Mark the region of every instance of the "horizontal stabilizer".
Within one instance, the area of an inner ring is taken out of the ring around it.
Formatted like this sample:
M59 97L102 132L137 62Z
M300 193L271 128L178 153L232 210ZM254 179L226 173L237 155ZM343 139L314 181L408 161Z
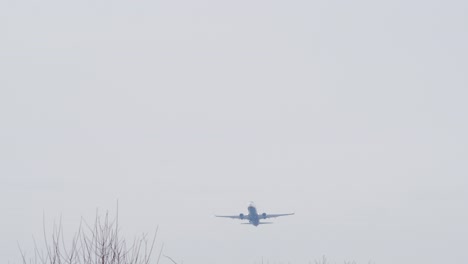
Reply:
M273 222L259 222L258 224L260 225L261 224L273 224ZM240 224L249 225L254 225L251 223L242 223Z

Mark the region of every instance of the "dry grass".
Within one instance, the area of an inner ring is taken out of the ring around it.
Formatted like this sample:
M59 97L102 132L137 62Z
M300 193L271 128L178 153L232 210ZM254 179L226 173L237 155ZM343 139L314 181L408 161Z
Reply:
M93 224L91 225L82 219L79 227L68 246L64 238L63 229L60 220L58 226L54 224L52 234L48 235L44 223L44 249L40 249L34 239L34 255L31 257L27 257L25 252L20 249L22 260L22 264L147 264L154 263L158 264L161 258L164 244L161 247L157 257L152 262L152 257L155 245L158 230L156 230L149 240L146 234L139 236L129 243L119 235L118 213L115 218L110 219L107 212L103 218L97 213ZM322 258L313 262L309 262L309 264L333 264L324 255ZM178 264L170 256L163 255L173 263ZM344 264L357 264L353 261L345 261Z

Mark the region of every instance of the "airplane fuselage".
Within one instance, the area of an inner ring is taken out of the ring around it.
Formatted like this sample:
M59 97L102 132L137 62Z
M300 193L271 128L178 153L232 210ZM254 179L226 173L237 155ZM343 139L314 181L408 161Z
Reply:
M259 215L258 215L256 207L252 205L249 205L248 209L249 215L248 214L249 221L252 225L257 226L259 225L260 219Z

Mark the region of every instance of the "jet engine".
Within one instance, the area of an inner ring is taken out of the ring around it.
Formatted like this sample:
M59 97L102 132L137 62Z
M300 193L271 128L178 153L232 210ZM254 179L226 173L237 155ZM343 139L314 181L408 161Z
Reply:
M244 218L244 214L241 213L239 216L242 221Z
M263 219L266 219L267 218L267 214L265 213L264 213L261 215Z

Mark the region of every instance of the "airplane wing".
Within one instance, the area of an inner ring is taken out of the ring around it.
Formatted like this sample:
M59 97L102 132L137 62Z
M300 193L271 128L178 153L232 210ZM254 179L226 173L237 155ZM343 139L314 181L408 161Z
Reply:
M294 213L289 213L285 214L266 214L265 216L261 215L258 216L263 219L274 218L282 216L285 216L294 215Z
M215 215L215 217L231 218L234 219L248 220L248 218L249 217L245 216L242 218L241 219L240 215L226 216Z

